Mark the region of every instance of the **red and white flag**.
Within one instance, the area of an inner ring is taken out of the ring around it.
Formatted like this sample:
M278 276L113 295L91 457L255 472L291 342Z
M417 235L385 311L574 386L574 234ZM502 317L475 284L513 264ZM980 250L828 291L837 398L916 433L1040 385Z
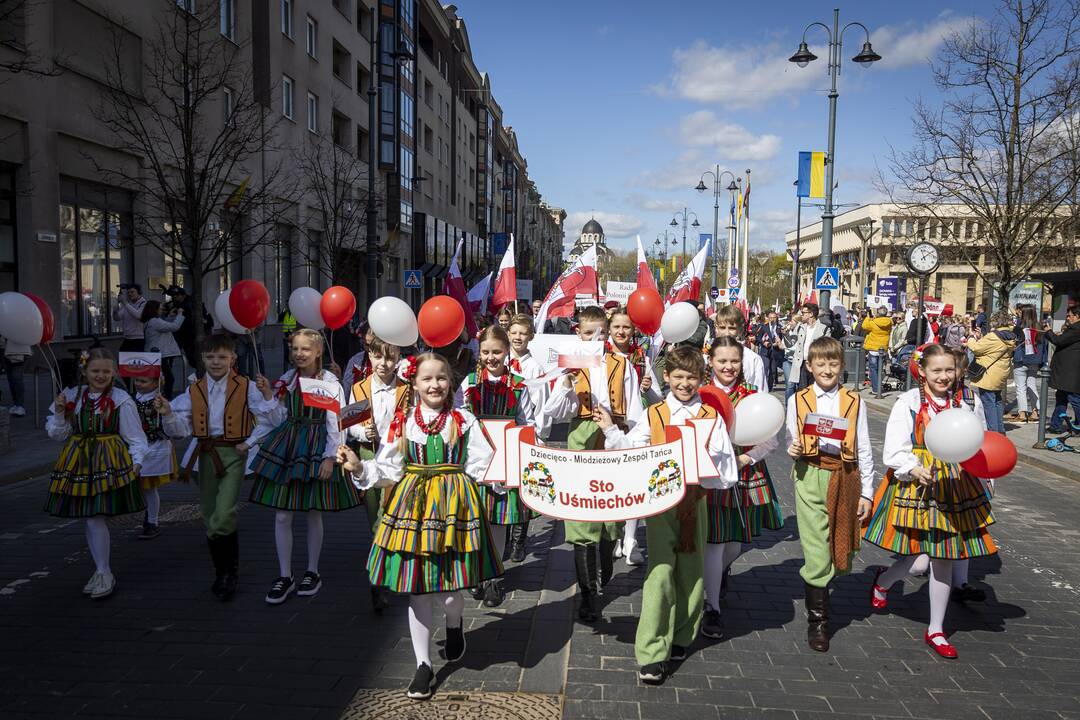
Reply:
M305 406L316 408L339 414L341 410L340 385L336 382L327 381L319 379L301 377L299 380L303 402Z
M679 302L700 299L702 282L707 261L709 245L705 244L677 277L669 291L665 302L667 306Z
M596 246L594 244L574 262L559 278L547 294L535 318L536 333L543 333L544 323L550 318L573 317L576 307L576 298L582 295L598 297L598 290L596 266L597 258Z
M446 277L444 281L444 294L454 298L462 306L465 317L465 325L470 338L475 337L478 331L470 306L468 295L461 272L458 259L463 245L463 240L459 240Z
M849 424L847 419L818 413L807 413L801 433L839 441L845 437Z
M517 299L515 256L514 239L511 233L507 247L497 272L491 303L492 312L497 312L504 306L514 303Z
M372 419L371 405L369 400L364 399L341 408L339 414L339 429L343 430L354 425L369 421Z
M119 373L120 377L132 378L137 377L158 378L161 374L161 354L156 352L119 352Z
M637 289L647 289L658 290L654 277L649 268L647 258L640 239L640 235L637 236Z
M486 313L492 276L492 272L488 274L468 291L467 298L472 312L482 314Z

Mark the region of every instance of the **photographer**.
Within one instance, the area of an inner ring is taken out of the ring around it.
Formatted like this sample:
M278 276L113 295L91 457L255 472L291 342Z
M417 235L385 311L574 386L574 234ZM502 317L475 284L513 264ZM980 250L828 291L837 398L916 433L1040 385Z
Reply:
M144 310L141 317L145 330L145 346L147 351L160 353L163 381L164 397L171 400L174 393L174 381L176 374L176 363L180 357L180 350L174 335L183 323L185 316L180 308L172 308L170 313L165 317L167 307L156 300L144 302Z
M144 337L144 326L141 320L147 301L142 295L142 285L123 283L118 286L117 306L112 313L113 319L120 322L123 338L119 350L123 352L142 352L145 346Z

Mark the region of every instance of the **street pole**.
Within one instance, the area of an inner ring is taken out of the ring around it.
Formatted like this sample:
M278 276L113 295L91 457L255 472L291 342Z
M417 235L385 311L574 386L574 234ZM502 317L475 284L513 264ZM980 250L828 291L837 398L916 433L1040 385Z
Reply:
M377 218L375 197L376 183L375 167L377 160L377 135L378 131L376 105L377 95L375 84L380 76L377 64L377 39L379 35L379 29L376 23L376 11L374 7L371 12L372 37L370 55L371 78L367 92L369 108L369 134L368 183L366 229L367 239L366 266L366 298L368 306L376 300L378 292L377 283L378 263Z
M796 240L793 261L793 277L792 282L793 308L799 304L799 284L798 280L801 249L801 197L797 195L797 223Z
M837 86L840 59L839 8L834 10L834 19L829 51L830 89L829 96L829 119L825 198L822 216L822 233L819 265L825 267L831 266L832 238L834 213L833 198L835 155L836 108L838 95ZM822 290L819 299L821 308L831 309L829 290Z
M749 220L748 207L746 203L746 196L744 196L744 205L743 210L745 226L744 229L743 244L742 265L748 273L749 255ZM746 172L747 188L749 193L750 187L750 176L751 170L747 168Z
M728 241L725 250L726 271L725 280L730 277L732 268L731 250L736 241L736 229L734 217L730 217L728 228ZM735 190L731 190L731 205L735 204Z
M712 287L719 287L718 272L719 261L718 246L719 242L718 229L719 195L720 197L720 169L718 164L715 171L714 194L714 229L712 241L713 270L712 277Z
M685 265L686 259L686 234L687 218L688 208L684 207L683 219L682 228L682 250L683 262Z

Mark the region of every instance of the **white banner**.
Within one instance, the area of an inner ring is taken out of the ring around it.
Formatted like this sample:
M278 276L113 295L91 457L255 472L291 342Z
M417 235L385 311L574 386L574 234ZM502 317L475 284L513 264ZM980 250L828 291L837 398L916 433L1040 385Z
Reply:
M535 336L528 345L530 354L539 362L545 373L561 368L576 367L599 367L603 362L604 343L599 341L582 341L575 335L561 335L544 334Z
M630 295L637 289L637 282L608 281L606 284L606 301L615 301L622 305L626 304Z
M891 308L890 298L883 296L866 294L865 301L866 307L873 309L883 306L887 308Z

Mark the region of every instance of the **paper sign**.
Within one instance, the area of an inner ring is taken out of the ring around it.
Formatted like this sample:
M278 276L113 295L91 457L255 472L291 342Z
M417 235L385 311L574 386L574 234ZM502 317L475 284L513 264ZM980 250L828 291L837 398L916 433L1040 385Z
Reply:
M836 440L841 440L845 437L849 424L847 419L818 413L809 413L805 419L803 427L803 434Z
M615 301L622 305L626 304L630 296L637 288L636 282L611 281L606 282L606 301Z
M161 373L161 354L156 352L119 352L119 377L135 377L158 378Z

